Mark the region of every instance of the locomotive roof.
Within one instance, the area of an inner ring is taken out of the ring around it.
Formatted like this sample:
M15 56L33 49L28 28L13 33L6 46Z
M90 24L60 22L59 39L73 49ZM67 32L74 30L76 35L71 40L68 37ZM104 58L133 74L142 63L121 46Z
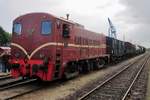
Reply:
M34 13L29 13L21 15L14 20L16 20L25 16L34 15L34 14L41 15L46 15L54 17L56 17L52 15L47 13L39 12L35 13L37 12L32 12Z
M80 27L84 28L84 26L71 20L67 20L67 19L62 17L58 17L48 13L38 12L36 13L35 11L34 13L30 13L26 14L20 16L15 19L16 20L20 18L25 16L37 14L38 15L42 15L40 16L45 15L50 16L55 18L69 23L72 24L76 25Z
M53 15L48 13L38 12L34 12L32 13L28 13L20 16L15 19L14 21L22 18L26 16L38 15L41 16L50 16L54 18L54 19L58 19L62 21L64 21L73 25L78 26L76 28L84 29L85 30L91 33L96 33L94 34L101 35L99 34L103 35L105 34L101 33L94 32L84 28L84 26L71 20L67 20L66 18L61 17L57 17Z

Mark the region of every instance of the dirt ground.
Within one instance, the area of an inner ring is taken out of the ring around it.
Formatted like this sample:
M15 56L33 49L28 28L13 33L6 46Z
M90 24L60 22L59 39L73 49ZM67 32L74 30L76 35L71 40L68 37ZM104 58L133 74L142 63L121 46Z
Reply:
M59 84L52 86L51 86L47 88L41 89L37 91L24 95L15 99L20 100L59 100L61 97L61 99L66 96L70 94L73 94L75 91L95 80L98 78L102 78L106 75L113 71L117 70L121 65L124 65L128 62L126 61L124 62L123 62L119 64L112 66L106 66L110 68L106 68L98 71L95 71L85 75L82 75L78 77L63 83L64 84ZM133 59L131 60L130 61L130 62L134 60ZM51 84L50 82L49 84Z

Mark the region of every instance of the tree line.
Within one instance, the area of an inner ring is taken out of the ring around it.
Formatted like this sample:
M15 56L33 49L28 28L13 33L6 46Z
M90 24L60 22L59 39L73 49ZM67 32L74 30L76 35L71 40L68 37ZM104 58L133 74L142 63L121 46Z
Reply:
M7 32L0 26L0 46L5 46L9 44L11 40L11 34Z

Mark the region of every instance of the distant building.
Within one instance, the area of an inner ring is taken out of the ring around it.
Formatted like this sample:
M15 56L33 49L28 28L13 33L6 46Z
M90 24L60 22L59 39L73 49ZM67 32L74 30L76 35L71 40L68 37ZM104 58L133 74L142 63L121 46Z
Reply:
M11 48L9 47L0 47L0 72L6 72L8 68L7 65L10 54Z
M10 55L11 48L9 47L0 47L0 57L2 57L4 55Z

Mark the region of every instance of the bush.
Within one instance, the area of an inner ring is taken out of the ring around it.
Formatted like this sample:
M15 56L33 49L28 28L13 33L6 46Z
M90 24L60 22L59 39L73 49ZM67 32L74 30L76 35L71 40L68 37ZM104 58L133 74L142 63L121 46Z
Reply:
M0 46L6 45L6 44L10 43L11 35L11 34L7 32L1 27L0 28Z

